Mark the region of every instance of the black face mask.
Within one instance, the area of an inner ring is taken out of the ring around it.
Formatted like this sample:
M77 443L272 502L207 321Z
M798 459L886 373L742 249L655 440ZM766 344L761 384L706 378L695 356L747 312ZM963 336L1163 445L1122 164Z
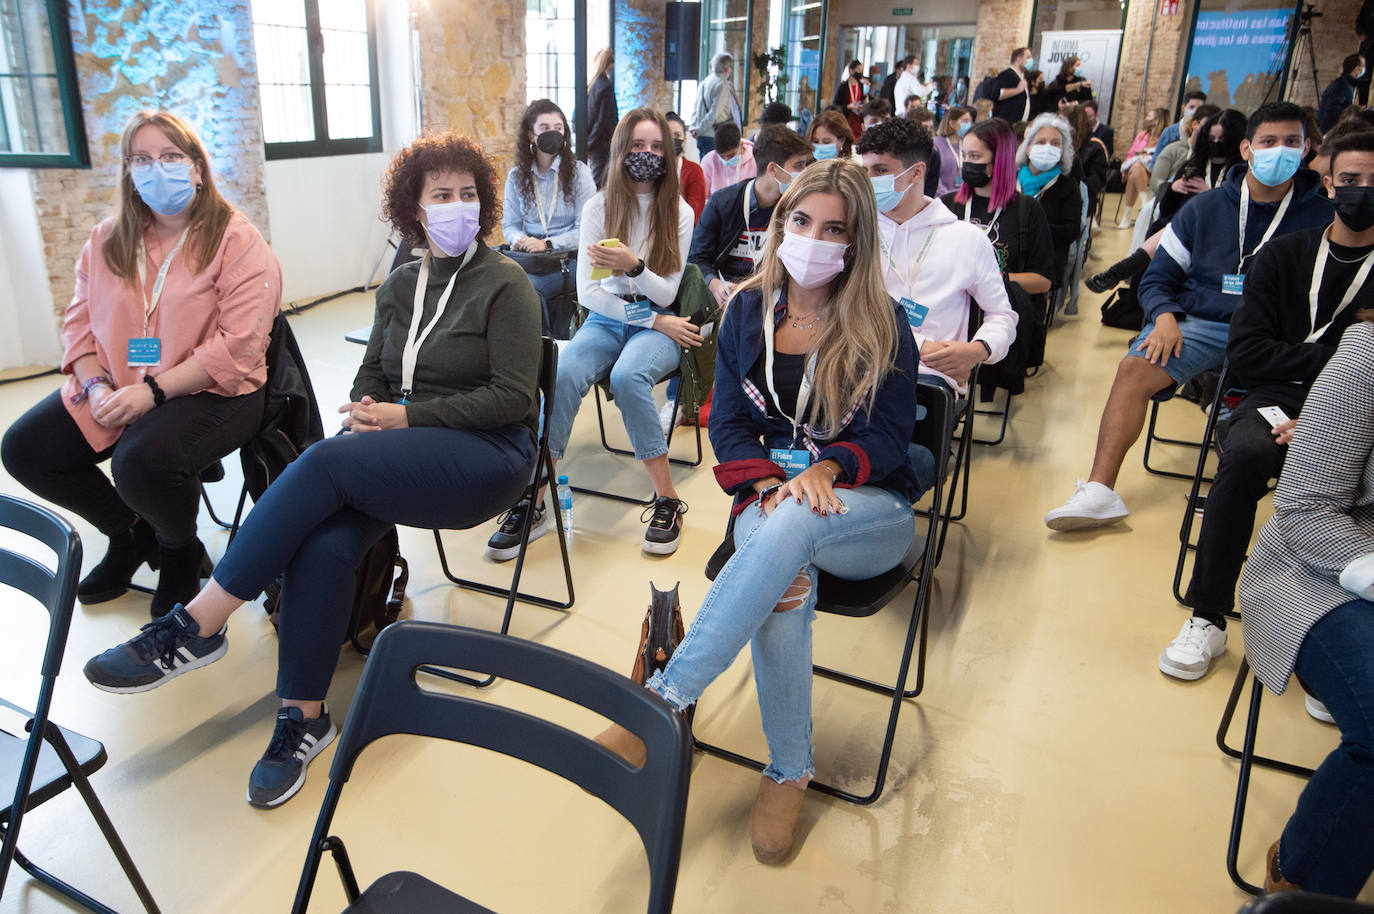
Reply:
M1374 187L1360 186L1337 186L1334 190L1335 209L1338 217L1345 226L1355 232L1364 232L1374 227Z
M662 178L666 171L664 156L648 151L631 152L625 157L624 166L628 174L633 181L642 183L656 181Z
M962 167L961 174L963 182L974 188L980 188L991 182L991 176L986 163L965 162Z
M682 139L674 138L673 143L675 154L679 157L683 156L684 142Z
M563 150L565 143L565 136L557 130L550 130L536 135L535 144L539 151L549 155L556 155Z

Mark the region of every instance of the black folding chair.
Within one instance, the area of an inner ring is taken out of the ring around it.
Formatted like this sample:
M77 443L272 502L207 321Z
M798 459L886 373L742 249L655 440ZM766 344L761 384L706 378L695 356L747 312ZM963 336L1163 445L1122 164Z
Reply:
M691 739L684 718L660 698L624 676L582 659L533 642L440 623L404 621L384 629L374 644L331 767L330 782L312 837L292 911L305 913L323 853L334 856L349 903L348 912L485 912L489 910L414 873L398 872L383 876L361 893L342 839L329 834L333 817L358 755L373 741L392 734L418 735L477 746L518 759L563 777L611 805L636 828L648 856L651 883L647 909L651 912L671 911L681 849L691 761ZM521 683L591 710L631 730L644 741L648 757L638 770L590 739L547 720L472 697L424 690L417 683L417 672L437 665L454 666Z
M1225 754L1240 761L1236 796L1227 849L1226 863L1228 875L1236 886L1252 895L1260 894L1261 887L1245 880L1238 871L1238 857L1251 773L1254 765L1308 778L1314 773L1313 769L1258 755L1255 750L1259 714L1264 687L1257 677L1250 677L1250 667L1247 659L1242 658L1216 736L1217 747ZM1237 750L1228 745L1226 739L1247 678L1251 679L1251 695L1242 749Z
M1154 445L1165 444L1202 450L1201 459L1205 460L1208 448L1203 442L1169 437L1158 434L1157 429L1158 417L1161 405L1168 400L1152 399L1146 432L1143 459L1144 468L1152 474L1169 478L1179 479L1187 481L1193 479L1193 475L1159 468L1151 465L1150 456ZM1210 483L1212 478L1203 477L1202 481ZM1207 422L1212 423L1212 415L1210 411ZM1221 379L1218 379L1218 389L1222 389ZM1223 362L1222 370L1224 374L1227 362Z
M6 718L16 713L25 720L26 737L0 728L0 780L15 784L13 796L0 812L0 897L13 861L35 879L91 911L114 914L112 909L30 861L18 848L18 837L25 814L75 786L147 912L155 914L159 909L87 778L107 762L106 750L100 742L51 723L49 713L67 639L83 552L78 535L66 521L44 508L0 494L0 527L23 534L45 545L56 555L56 570L10 548L0 548L0 582L40 603L49 615L48 634L41 667L41 683L32 713L0 698Z
M1183 591L1183 574L1188 552L1196 548L1192 541L1192 529L1196 521L1196 516L1205 502L1205 497L1201 495L1201 487L1204 482L1210 482L1205 473L1208 457L1215 444L1215 435L1226 387L1229 362L1223 362L1220 377L1208 412L1202 440L1199 444L1199 454L1180 528L1180 546L1173 581L1173 593L1178 603L1186 603Z
M923 689L928 629L928 606L930 586L936 561L936 543L939 538L940 512L935 509L928 514L925 536L916 536L900 564L881 575L861 581L844 580L825 573L819 574L816 611L852 617L873 616L898 597L914 579L916 586L905 640L894 684L887 684L815 664L812 671L817 675L891 697L891 704L873 786L869 793L863 795L813 779L809 788L858 804L871 804L882 795L892 754L900 711L904 700L917 697ZM937 472L933 490L934 506L939 506L951 440L952 415L955 409L954 394L945 386L919 382L917 387L919 403L927 408L927 417L916 425L913 442L929 447L936 458ZM725 760L761 771L767 766L764 762L697 739L695 747ZM713 580L734 552L732 515L724 541L707 563L706 576ZM906 686L915 653L915 684L909 690Z
M1374 914L1374 906L1343 898L1305 892L1276 892L1247 902L1237 914Z
M567 597L563 600L525 593L518 590L524 567L535 512L531 509L525 513L511 584L505 587L458 577L450 568L440 530L432 530L442 570L446 578L456 586L507 599L500 631L503 636L508 632L515 603L519 602L562 610L572 608L575 598L567 540L563 528L560 508L556 497L550 497L553 509L552 523L557 534L563 567ZM558 350L553 338L543 337L539 385L542 401L542 423L537 446L537 457L532 480L524 495L533 507L541 484L553 479L553 465L550 453L548 433L551 423L557 372ZM490 685L494 680L493 676L477 679L460 674L439 672L438 675L479 687Z

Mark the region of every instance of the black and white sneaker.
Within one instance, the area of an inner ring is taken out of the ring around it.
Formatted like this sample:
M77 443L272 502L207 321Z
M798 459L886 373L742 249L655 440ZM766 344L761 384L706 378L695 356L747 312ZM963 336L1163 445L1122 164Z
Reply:
M113 693L135 693L148 691L183 673L209 665L224 656L227 651L226 628L208 637L200 637L198 624L182 605L177 604L172 612L143 626L139 635L90 659L83 669L84 675L96 688Z
M657 555L671 555L677 550L681 535L681 525L680 516L687 512L688 506L680 500L659 495L652 506L648 507L641 516L641 522L648 520L648 528L645 534L642 546L644 552Z
M498 531L492 535L488 542L486 555L494 561L502 562L516 557L519 551L520 531L530 507L529 500L523 499L503 515ZM541 503L535 511L529 536L529 543L548 533L549 525L547 506Z
M336 739L337 733L326 704L317 719L307 720L299 707L284 707L279 710L273 735L266 752L252 769L247 795L248 802L258 808L272 808L283 804L304 785L308 763Z

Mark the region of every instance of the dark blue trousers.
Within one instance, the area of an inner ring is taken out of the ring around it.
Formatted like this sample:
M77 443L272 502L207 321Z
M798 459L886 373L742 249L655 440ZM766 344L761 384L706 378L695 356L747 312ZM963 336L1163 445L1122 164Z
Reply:
M325 697L349 623L355 584L355 570L361 558L393 525L466 530L496 516L516 502L532 478L537 450L531 432L519 424L492 430L458 430L446 428L411 428L339 435L310 446L256 503L213 574L216 582L237 599L252 600L280 574L285 574L279 623L278 696L285 699L320 700Z

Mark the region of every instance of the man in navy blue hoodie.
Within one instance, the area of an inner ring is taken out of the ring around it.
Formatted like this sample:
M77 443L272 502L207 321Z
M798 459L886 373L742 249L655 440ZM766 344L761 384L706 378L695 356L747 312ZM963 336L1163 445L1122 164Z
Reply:
M1047 513L1045 524L1054 531L1069 531L1114 524L1130 514L1114 487L1125 457L1142 432L1150 399L1169 399L1177 386L1204 371L1219 368L1226 355L1230 318L1243 293L1245 269L1257 251L1275 235L1328 225L1334 216L1331 204L1322 194L1319 175L1300 166L1309 148L1303 110L1292 103L1265 104L1251 116L1241 151L1246 164L1233 167L1222 186L1194 197L1171 221L1140 284L1139 297L1147 322L1121 362L1102 416L1092 469L1087 482L1080 480L1066 504Z

